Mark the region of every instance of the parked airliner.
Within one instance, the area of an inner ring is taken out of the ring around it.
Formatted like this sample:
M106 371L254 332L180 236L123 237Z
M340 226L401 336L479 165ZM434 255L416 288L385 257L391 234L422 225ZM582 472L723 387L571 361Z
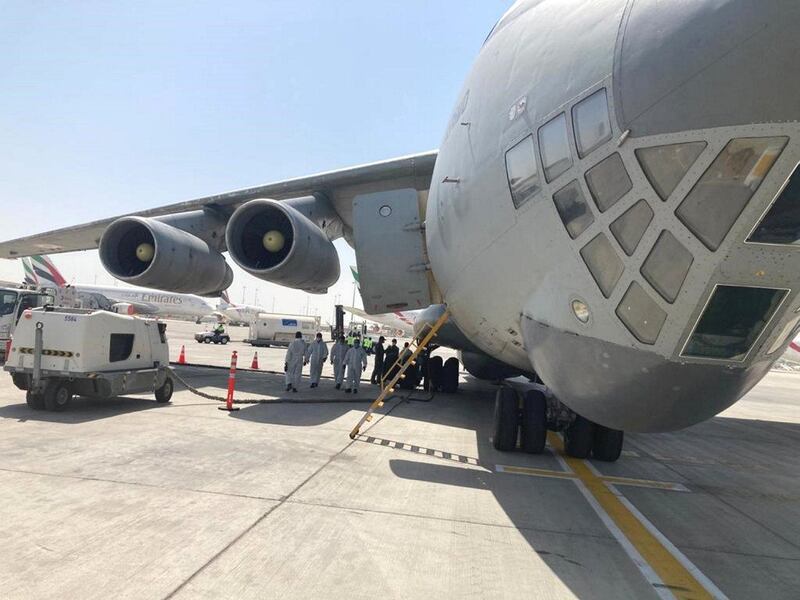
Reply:
M149 289L133 287L119 287L101 286L78 283L69 283L63 276L49 257L42 255L34 255L23 260L26 283L47 289L57 289L69 286L75 289L76 294L85 306L132 314L189 319L198 319L215 315L215 309L203 299L193 295L164 292L157 289Z

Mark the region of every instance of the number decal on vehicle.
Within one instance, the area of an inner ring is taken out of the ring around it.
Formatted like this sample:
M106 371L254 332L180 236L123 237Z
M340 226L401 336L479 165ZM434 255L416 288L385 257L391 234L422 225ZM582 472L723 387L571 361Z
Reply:
M65 321L72 322L77 322L77 317L72 315L66 315L64 318Z

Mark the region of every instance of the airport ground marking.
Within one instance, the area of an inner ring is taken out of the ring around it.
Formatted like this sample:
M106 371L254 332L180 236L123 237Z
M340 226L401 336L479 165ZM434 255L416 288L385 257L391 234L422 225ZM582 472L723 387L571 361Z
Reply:
M649 488L680 492L691 492L688 488L680 483L616 476L607 476L601 474L588 462L587 467L591 469L594 475L607 484ZM567 479L578 479L580 475L570 470L555 470L506 465L495 465L495 472L538 477L545 477Z
M565 456L562 438L552 432L547 435L550 446L556 451L556 456L565 471L574 473L576 477L572 479L594 510L634 562L658 595L663 598L677 598L681 600L695 600L717 598L725 598L724 594L684 555L659 532L615 487L620 484L605 481L588 461Z

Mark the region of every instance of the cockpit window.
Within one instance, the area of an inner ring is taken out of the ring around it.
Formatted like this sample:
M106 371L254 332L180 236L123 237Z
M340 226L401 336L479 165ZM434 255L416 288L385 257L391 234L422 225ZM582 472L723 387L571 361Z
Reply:
M787 290L780 289L718 285L714 291L694 331L689 339L683 352L683 356L743 361L773 316L787 294Z
M574 106L572 112L573 124L579 156L584 157L611 139L612 133L609 116L606 89L601 89Z
M534 149L533 136L529 135L506 152L506 171L514 205L517 209L540 191L540 183Z
M17 297L17 292L0 292L0 316L8 315L13 313L16 305Z
M566 115L563 113L540 128L538 133L540 150L546 181L551 182L569 169L572 165L572 157L570 151L568 137Z
M759 224L749 238L748 242L783 245L800 245L800 166L795 168L788 182Z

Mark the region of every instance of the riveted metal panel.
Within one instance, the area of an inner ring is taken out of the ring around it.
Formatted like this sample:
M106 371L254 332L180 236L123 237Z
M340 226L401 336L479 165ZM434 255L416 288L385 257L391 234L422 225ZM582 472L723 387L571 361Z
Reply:
M361 293L365 311L372 315L400 310L424 308L431 304L424 236L420 217L417 191L411 188L355 196L353 203L353 220L356 255Z

